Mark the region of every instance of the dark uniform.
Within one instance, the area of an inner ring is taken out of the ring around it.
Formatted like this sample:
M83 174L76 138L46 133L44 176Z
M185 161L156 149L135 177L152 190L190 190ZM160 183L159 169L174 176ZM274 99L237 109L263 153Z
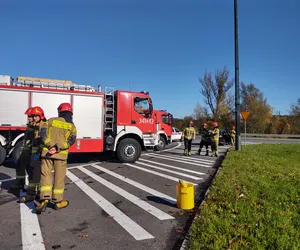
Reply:
M19 189L23 189L25 184L26 173L26 171L29 176L29 179L32 175L32 172L30 166L30 162L32 146L32 142L34 137L34 131L35 127L34 123L33 118L29 118L31 117L31 108L30 108L26 110L25 114L29 115L28 116L28 119L32 120L27 123L27 127L25 133L23 143L23 145L21 149L21 153L18 159L16 169L16 180L15 184L11 186L11 189L14 190Z
M204 146L206 147L206 152L205 156L208 156L209 154L208 146L209 144L210 135L209 131L206 126L207 126L205 122L200 130L201 137L200 146L198 152L199 156L201 152L201 151Z
M26 196L20 198L20 202L24 203L28 202L33 201L38 193L39 186L40 182L41 172L41 165L40 156L42 148L42 142L40 136L40 130L46 120L44 115L44 111L39 107L33 107L31 113L31 114L36 117L34 118L39 117L39 121L35 120L34 127L34 137L33 135L31 154L29 166L29 182Z
M41 130L41 135L44 145L41 156L42 160L41 182L40 193L40 197L41 201L40 205L36 207L36 212L44 212L51 198L55 205L55 209L60 209L68 206L69 202L63 199L65 184L65 180L67 164L68 152L69 147L75 144L77 132L72 120L72 106L68 103L63 103L58 107L59 117L51 118L44 124ZM54 186L52 186L52 175L51 171L54 166Z

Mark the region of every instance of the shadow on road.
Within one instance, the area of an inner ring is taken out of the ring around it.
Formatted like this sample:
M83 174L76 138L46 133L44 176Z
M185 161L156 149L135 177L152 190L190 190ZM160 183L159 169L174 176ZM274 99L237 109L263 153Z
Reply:
M176 204L174 204L170 202L169 202L166 200L156 196L146 196L146 198L150 201L152 201L156 203L162 204L167 206L176 208Z

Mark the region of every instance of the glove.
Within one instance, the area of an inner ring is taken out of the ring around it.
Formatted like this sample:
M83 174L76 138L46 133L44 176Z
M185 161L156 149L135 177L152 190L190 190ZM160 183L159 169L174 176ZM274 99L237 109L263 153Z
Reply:
M39 159L39 154L35 153L33 156L33 160L36 161L40 160Z

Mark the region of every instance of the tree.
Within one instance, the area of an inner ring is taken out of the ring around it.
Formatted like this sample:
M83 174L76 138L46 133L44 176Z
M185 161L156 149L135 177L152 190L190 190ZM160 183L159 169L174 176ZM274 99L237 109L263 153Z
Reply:
M296 103L291 105L290 114L291 118L291 133L294 134L300 134L300 99L299 97Z
M267 127L270 124L272 116L272 110L271 106L267 104L267 100L264 96L262 92L251 83L247 85L242 82L241 85L241 100L240 111L247 111L251 112L247 120L247 130L252 133L263 133L267 131L265 130L271 129ZM276 128L272 128L272 132L276 130Z
M198 103L197 104L194 110L193 116L195 120L204 120L208 118L209 116L207 108L206 108L202 106Z
M205 72L204 77L199 80L202 86L201 94L203 95L205 103L206 103L211 111L214 120L219 121L223 115L227 115L230 111L230 104L233 100L233 98L227 95L227 93L233 85L233 80L228 81L229 77L229 70L225 67L222 69L217 69L215 73L215 81L213 81L212 73Z

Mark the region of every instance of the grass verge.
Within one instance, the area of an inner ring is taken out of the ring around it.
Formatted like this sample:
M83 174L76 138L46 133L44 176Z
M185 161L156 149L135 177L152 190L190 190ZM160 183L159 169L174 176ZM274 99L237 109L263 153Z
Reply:
M293 250L299 249L300 243L300 144L262 144L243 147L241 151L230 151L223 162L222 167L212 185L206 201L202 203L199 211L200 215L194 222L191 227L188 245L190 250L211 249L215 250L220 249L282 249Z

